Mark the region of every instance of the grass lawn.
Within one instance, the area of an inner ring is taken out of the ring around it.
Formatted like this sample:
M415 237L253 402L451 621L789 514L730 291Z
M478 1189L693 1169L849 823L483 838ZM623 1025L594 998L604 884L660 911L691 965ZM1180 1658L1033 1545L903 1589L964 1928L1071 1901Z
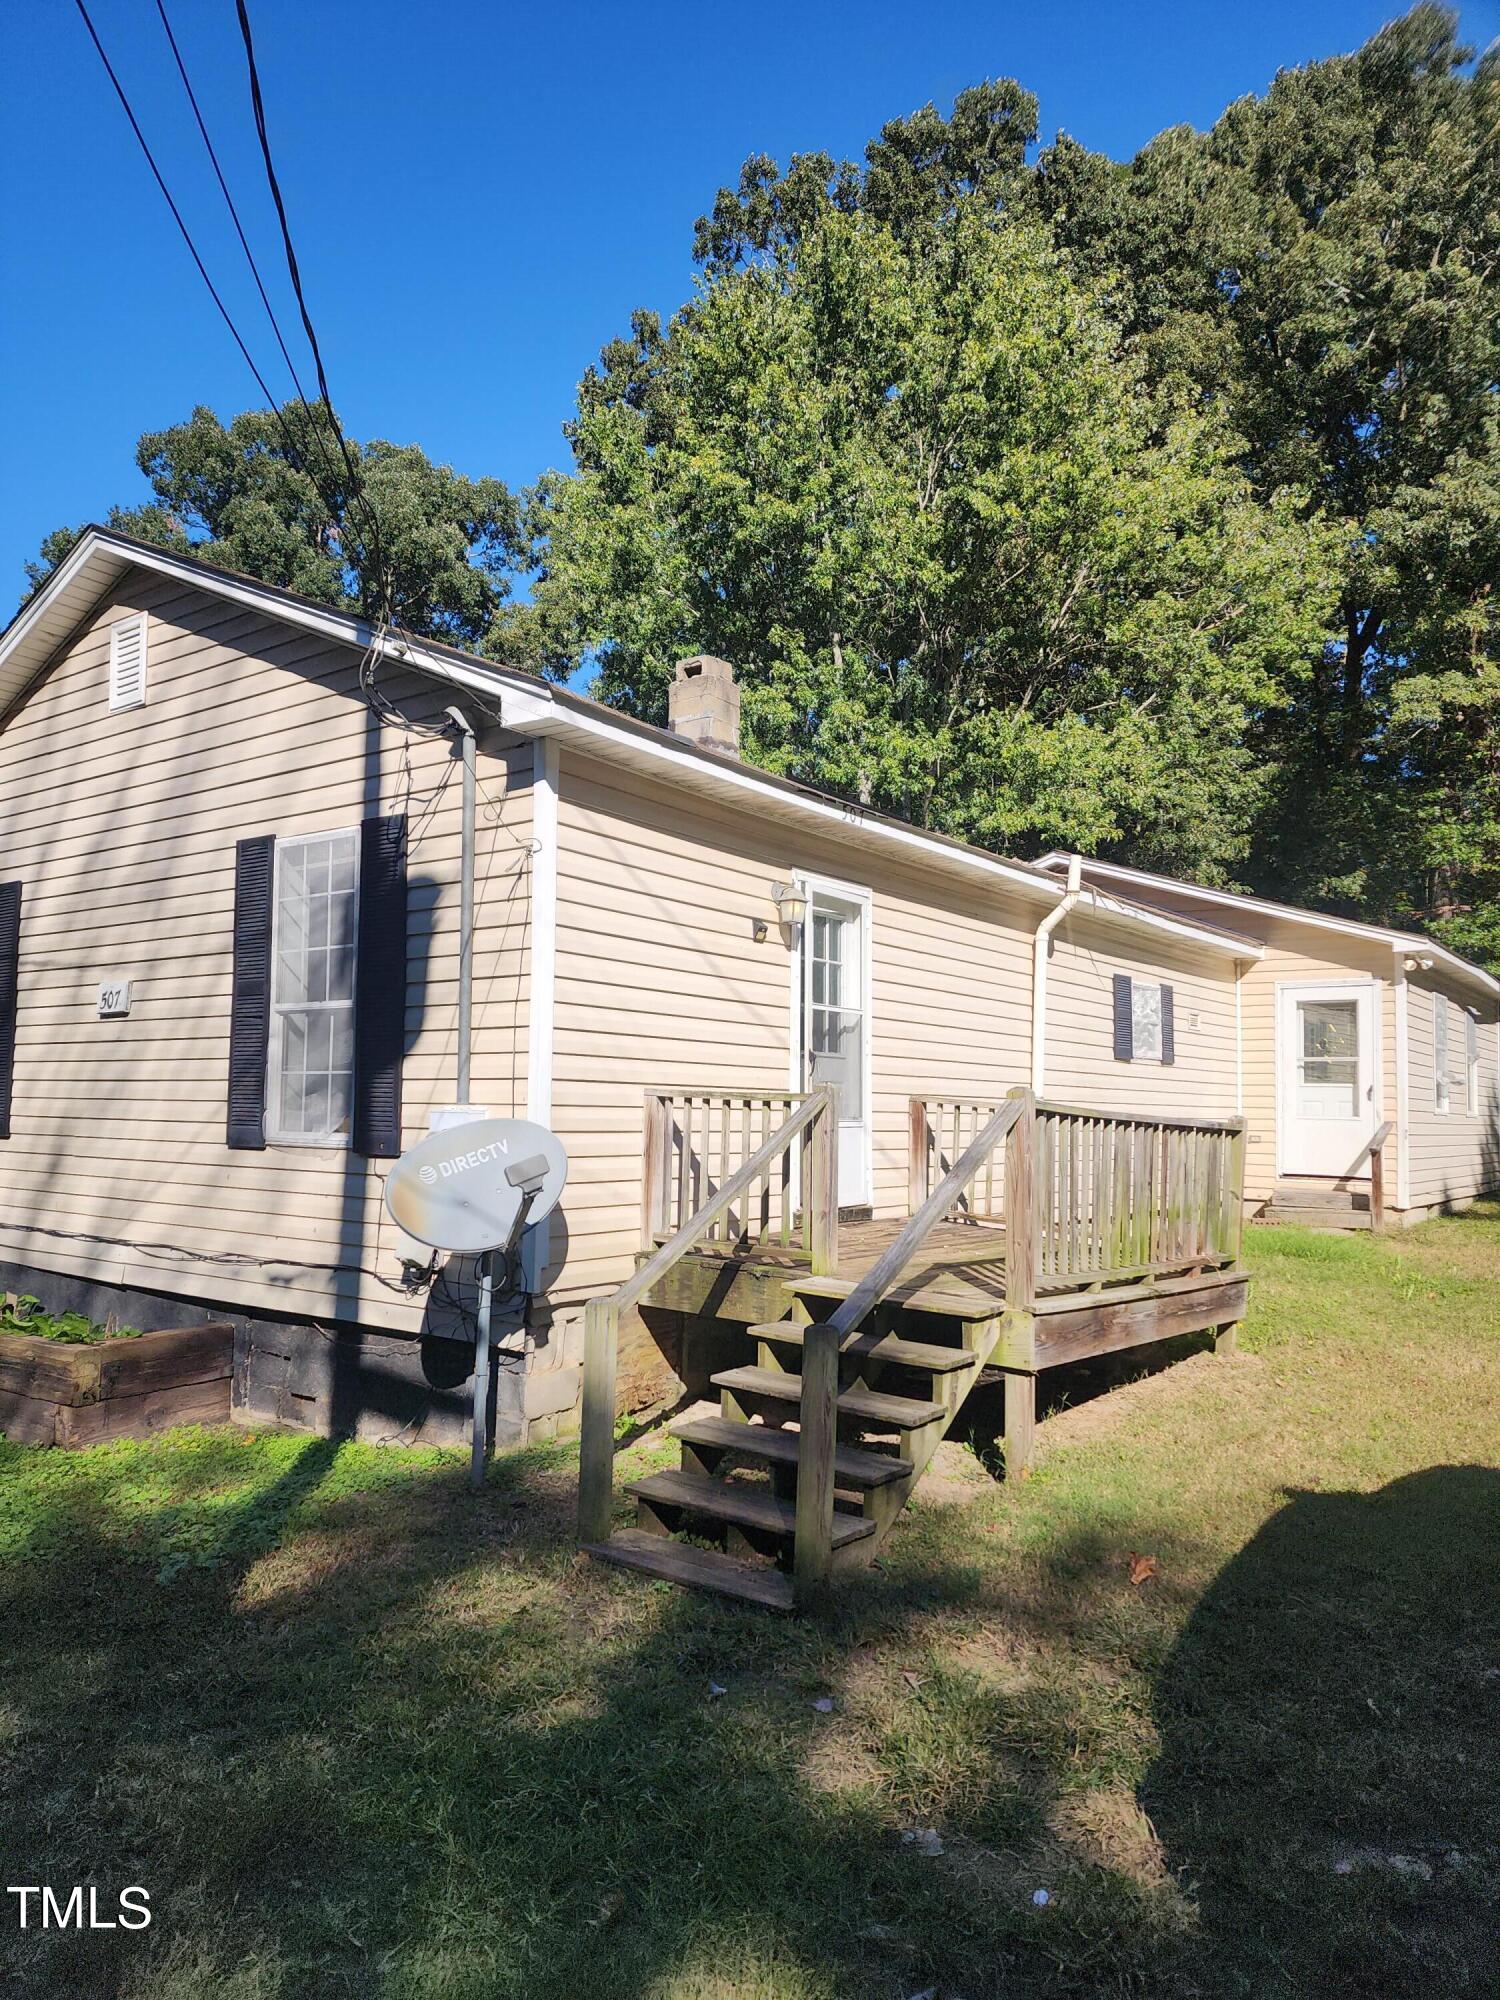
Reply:
M0 1447L0 1885L97 1883L103 1914L126 1884L149 1888L154 1921L146 1932L19 1931L15 1897L0 1897L0 1992L147 2000L626 2000L983 2000L996 1995L1493 1997L1500 1976L1500 1205L1393 1242L1252 1230L1253 1312L1237 1357L1202 1354L1053 1416L1034 1477L1007 1491L955 1445L870 1572L819 1622L778 1621L580 1562L571 1548L572 1452L503 1460L476 1502L458 1457L219 1431L67 1454ZM627 1454L633 1468L669 1458L650 1438ZM1131 1555L1154 1557L1157 1573L1132 1583Z

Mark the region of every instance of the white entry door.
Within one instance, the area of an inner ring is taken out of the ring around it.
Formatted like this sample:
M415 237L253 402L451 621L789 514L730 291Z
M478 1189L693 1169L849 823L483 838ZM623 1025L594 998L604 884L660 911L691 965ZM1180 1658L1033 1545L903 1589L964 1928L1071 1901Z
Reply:
M1280 1171L1284 1174L1369 1177L1369 1157L1361 1157L1377 1125L1374 1058L1376 986L1369 983L1338 983L1323 985L1283 985L1279 991L1278 1063L1280 1078Z
M867 1064L869 1023L866 963L868 900L860 894L809 884L801 959L802 1074L806 1088L832 1083L839 1092L838 1200L842 1208L870 1203L871 1138Z

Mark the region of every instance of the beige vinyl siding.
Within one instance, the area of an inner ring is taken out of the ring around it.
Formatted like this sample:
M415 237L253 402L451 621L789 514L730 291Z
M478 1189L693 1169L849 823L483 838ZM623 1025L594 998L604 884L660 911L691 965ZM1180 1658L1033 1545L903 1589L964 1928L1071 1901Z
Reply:
M1497 1075L1497 1009L1493 1002L1484 1003L1431 973L1415 970L1407 974L1410 1083L1410 1154L1411 1206L1419 1209L1459 1203L1500 1187L1500 1079ZM1433 1005L1440 998L1447 1005L1448 1112L1437 1111ZM1478 1015L1479 1103L1475 1114L1468 1111L1465 1042L1465 1024L1472 1006Z
M552 1296L565 1306L626 1276L640 1240L643 1096L650 1086L782 1091L793 1086L793 955L774 920L771 885L803 874L869 891L873 1205L878 1215L906 1213L910 1096L994 1099L1030 1078L1031 940L1040 911L998 887L987 892L791 833L747 810L724 809L568 753L561 759L554 1121L574 1160L554 1248L564 1260ZM1233 1107L1232 967L1170 940L1137 945L1120 927L1079 923L1077 938L1061 942L1060 1007L1090 1016L1057 1058L1059 1085L1100 1103L1160 1104L1160 1072L1145 1096L1138 1075L1120 1090L1110 1069L1109 970L1129 968L1177 984L1179 1066L1171 1083L1173 1104L1228 1113ZM770 926L762 943L753 938L757 920Z
M1056 930L1047 975L1046 1093L1051 1097L1110 1110L1229 1118L1235 1114L1234 962L1163 934L1147 940L1090 911L1077 907ZM1113 1042L1113 979L1116 974L1172 986L1175 1062L1116 1060Z
M783 1091L793 1086L793 954L775 922L771 885L804 872L871 891L870 993L874 1205L878 1213L903 1213L907 1192L908 1099L916 1091L996 1096L1025 1079L1029 1028L1029 963L1022 919L999 903L980 911L973 892L791 833L746 811L724 810L568 754L561 764L554 1122L574 1161L564 1202L566 1260L553 1296L566 1303L621 1280L639 1243L643 1094L653 1085ZM755 942L756 922L769 925L765 941Z
M430 1108L453 1099L460 793L446 741L379 729L358 690L356 654L178 584L132 571L0 728L0 876L24 884L13 1138L0 1144L0 1259L242 1307L416 1329L424 1308L398 1291L397 1239L380 1205L386 1163L306 1146L233 1151L225 1143L235 844L242 836L331 832L379 812L407 810L410 826L405 1142L424 1133ZM531 747L496 734L481 756L474 1094L498 1114L525 1111ZM148 697L142 707L108 710L109 625L135 609L148 613ZM444 704L428 685L391 678L386 688L415 718L433 720ZM97 1019L97 984L115 974L133 981L129 1018Z

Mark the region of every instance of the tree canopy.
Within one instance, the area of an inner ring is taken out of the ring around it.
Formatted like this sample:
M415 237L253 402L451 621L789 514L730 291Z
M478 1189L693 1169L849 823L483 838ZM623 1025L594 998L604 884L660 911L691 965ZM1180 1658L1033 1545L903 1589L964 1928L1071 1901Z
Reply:
M251 410L224 426L210 409L198 407L187 422L141 437L136 460L155 497L144 505L110 510L109 526L337 606L390 617L410 631L471 647L482 646L511 587L518 531L515 500L502 480L472 480L435 464L415 445L349 442L355 477L351 481L333 425L319 407L289 403L281 412ZM28 572L35 586L68 553L80 530L63 528L47 538Z

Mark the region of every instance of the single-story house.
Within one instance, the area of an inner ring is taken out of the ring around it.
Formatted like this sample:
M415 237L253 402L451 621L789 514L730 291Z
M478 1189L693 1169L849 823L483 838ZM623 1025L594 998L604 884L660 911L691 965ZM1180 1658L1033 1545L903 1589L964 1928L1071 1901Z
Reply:
M428 1264L381 1204L388 1165L455 1097L462 785L455 709L478 735L472 1099L556 1130L572 1163L563 1204L532 1242L497 1393L501 1439L543 1435L575 1418L582 1306L631 1272L643 1239L642 1152L649 1093L733 1093L745 1119L827 1081L840 1088L837 1201L846 1215L904 1216L911 1198L913 1103L928 1103L940 1150L947 1116L1026 1084L1096 1109L1232 1118L1238 1102L1240 981L1266 947L1209 917L1095 881L1080 886L755 769L737 758L737 692L729 666L703 657L681 665L668 729L650 727L532 677L95 526L23 609L0 640L0 1287L153 1325L212 1309L237 1321L236 1406L250 1414L371 1435L446 1438L462 1425L473 1272ZM669 1374L668 1361L643 1344L623 1391L643 1398Z
M1253 1213L1369 1218L1373 1162L1380 1162L1385 1220L1396 1226L1411 1224L1500 1188L1500 980L1427 937L1180 881L1117 864L1085 860L1081 876L1095 887L1198 923L1221 924L1262 947L1241 963L1236 1003L1240 1104L1247 1117L1245 1194ZM1039 865L1061 875L1070 857L1052 852Z

